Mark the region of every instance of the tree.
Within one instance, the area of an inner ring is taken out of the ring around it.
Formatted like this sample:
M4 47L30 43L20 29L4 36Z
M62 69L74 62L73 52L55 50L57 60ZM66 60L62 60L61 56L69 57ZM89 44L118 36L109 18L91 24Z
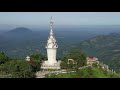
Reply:
M67 69L67 64L66 59L65 61L61 61L60 65L61 67L61 69Z
M76 49L72 50L71 50L67 55L62 58L61 68L66 68L67 65L67 69L72 69L76 68L77 72L78 70L78 68L86 65L86 57L84 53L82 52L80 51L82 50ZM72 63L71 62L68 66L67 62L68 64L68 59L73 59L76 64Z
M44 55L37 53L35 53L31 55L30 58L32 59L29 61L33 63L30 63L31 67L32 67L32 71L35 72L40 71L40 68L43 60L44 60L48 57L42 56Z
M34 59L35 60L42 60L43 58L43 56L42 55L38 53L35 53L30 56L30 57Z
M34 74L36 73L32 72L32 68L30 66L27 62L22 60L23 61L19 60L12 60L8 62L6 62L6 63L1 65L0 67L0 71L3 73L6 73L3 75L8 74L10 74L12 78L28 78L35 77Z
M61 61L60 65L61 69L67 69L67 57L65 55L61 60Z
M73 49L75 50L71 50L69 53L69 58L73 58L71 59L75 60L76 64L76 68L75 66L77 72L78 70L78 68L86 65L86 57L84 53L79 49Z

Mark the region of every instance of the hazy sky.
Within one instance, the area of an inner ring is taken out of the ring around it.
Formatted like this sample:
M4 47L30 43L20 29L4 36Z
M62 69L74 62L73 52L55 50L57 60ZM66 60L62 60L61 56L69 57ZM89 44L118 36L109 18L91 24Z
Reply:
M48 26L50 21L50 17L53 16L54 25L62 26L66 27L64 26L72 26L89 25L120 25L120 12L0 12L0 25L16 26L20 26L37 27Z

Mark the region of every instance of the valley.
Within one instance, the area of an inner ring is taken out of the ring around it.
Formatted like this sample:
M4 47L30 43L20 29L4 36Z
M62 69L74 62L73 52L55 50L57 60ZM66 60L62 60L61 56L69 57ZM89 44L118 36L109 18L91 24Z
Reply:
M83 27L79 28L54 28L57 30L54 30L58 45L59 45L57 56L58 59L63 57L69 50L77 48L81 49L87 56L94 56L98 58L99 58L99 60L107 64L116 71L119 72L120 72L118 68L120 68L120 45L120 38L119 27L112 29L114 28L108 27L108 29L107 26L102 28L91 27L87 28ZM0 51L4 51L10 57L25 59L26 56L35 53L42 53L44 56L47 53L45 47L47 40L49 32L49 31L45 29L41 30L32 30L28 28L24 27L20 27L10 30L7 31L3 33L1 31L0 36Z

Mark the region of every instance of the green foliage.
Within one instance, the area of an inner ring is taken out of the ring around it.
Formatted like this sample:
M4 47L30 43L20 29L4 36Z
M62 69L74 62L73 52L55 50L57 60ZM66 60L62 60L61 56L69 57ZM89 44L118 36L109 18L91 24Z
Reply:
M39 53L33 53L30 57L34 59L35 60L44 60L45 58L46 57Z
M86 58L85 54L80 51L82 50L76 49L72 50L66 55L66 56L62 58L61 67L63 69L75 69L75 67L77 71L78 69L78 68L86 65ZM74 61L74 63L70 61L68 65L68 59L73 59Z
M60 64L62 70L63 69L67 69L68 68L67 64L68 66L67 61L67 60L62 61L64 60L62 60Z
M76 75L76 73L69 73L65 74L57 74L59 75L51 74L50 76L46 76L46 78L78 78Z
M4 52L0 52L0 64L4 63L9 60L8 59L8 58Z
M92 66L96 67L100 67L99 66L97 63L93 63Z
M40 71L41 63L39 61L35 61L32 63L30 63L32 70L32 72L35 72Z
M31 63L32 71L35 72L39 71L41 66L41 64L43 60L46 60L46 57L41 54L37 53L35 53L30 56L31 60L31 62L34 62L32 63Z
M28 63L27 61L13 58L8 58L3 51L2 53L1 51L0 56L0 60L5 60L3 61L5 62L1 63L0 68L0 77L6 77L21 78L29 78L33 77L31 78L35 77L35 73L40 70L42 59L44 59L44 56L43 56L39 54L35 54L31 55L31 59Z
M27 78L34 77L34 72L32 72L32 68L31 67L26 61L16 60L12 60L8 62L7 62L4 64L0 65L0 70L1 74L5 73L6 74L11 74L11 77L16 78Z

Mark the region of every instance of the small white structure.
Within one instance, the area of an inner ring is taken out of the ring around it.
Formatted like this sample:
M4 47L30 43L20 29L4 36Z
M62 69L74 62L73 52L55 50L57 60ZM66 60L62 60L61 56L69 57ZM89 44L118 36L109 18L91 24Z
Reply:
M70 62L71 60L73 64L78 64L76 63L75 62L73 59L68 59L68 63L66 64L70 64Z
M50 27L50 34L48 38L46 48L47 50L47 54L48 60L43 62L41 68L44 69L60 69L60 61L58 62L57 63L56 56L58 46L56 42L56 40L54 36L53 29L53 21L51 16Z
M30 61L30 56L27 56L25 60L28 61Z

